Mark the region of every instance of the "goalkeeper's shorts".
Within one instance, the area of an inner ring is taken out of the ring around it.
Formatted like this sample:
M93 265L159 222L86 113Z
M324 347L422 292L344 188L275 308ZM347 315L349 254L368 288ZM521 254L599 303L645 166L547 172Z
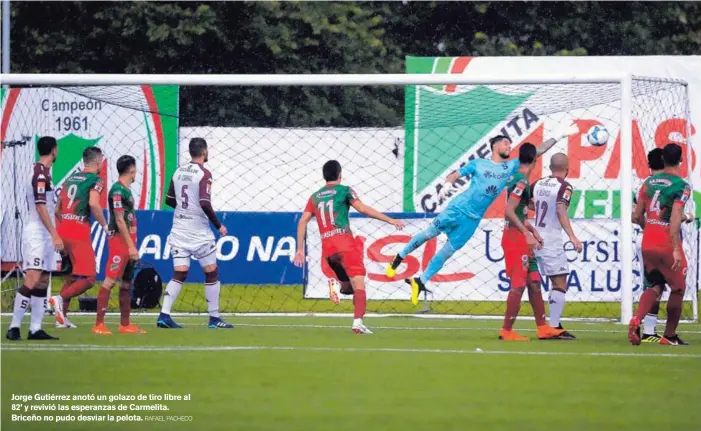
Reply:
M467 216L458 210L452 207L448 207L435 219L433 223L441 232L445 233L451 246L456 250L462 248L473 235L479 226L480 220L466 217Z

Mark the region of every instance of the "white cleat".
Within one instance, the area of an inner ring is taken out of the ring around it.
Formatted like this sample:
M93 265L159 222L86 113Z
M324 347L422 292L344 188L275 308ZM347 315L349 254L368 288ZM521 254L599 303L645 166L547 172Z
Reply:
M60 295L56 295L49 298L49 304L54 311L54 315L56 320L56 328L71 327L66 325L67 320L66 319L63 308L63 301Z
M65 315L64 316L64 323L62 324L58 324L60 323L56 322L55 327L58 329L65 329L69 328L74 329L78 327L69 321Z
M352 326L352 331L357 334L372 334L374 333L370 330L363 324L361 319L355 319Z

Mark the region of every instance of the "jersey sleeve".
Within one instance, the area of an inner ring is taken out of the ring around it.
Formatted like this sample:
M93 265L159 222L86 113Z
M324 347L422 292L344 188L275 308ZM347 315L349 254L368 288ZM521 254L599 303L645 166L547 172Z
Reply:
M313 199L310 197L305 207L304 212L306 212L314 214L315 210L315 205L314 207Z
M560 185L557 196L557 203L563 203L567 206L569 206L571 199L573 191L573 187L567 182L563 181Z
M199 183L199 197L200 202L207 202L211 201L211 196L212 176L210 171L206 169L203 169L204 174Z
M465 165L458 170L459 174L463 177L471 177L476 171L477 163L477 159L472 159L474 160L471 160Z
M524 177L518 180L513 186L513 188L510 193L510 197L513 196L515 197L522 198L526 192L526 191L529 186L527 179Z
M48 185L49 180L45 173L40 165L36 165L33 174L31 182L34 196L35 204L46 204L46 192Z
M356 202L359 198L356 192L350 187L349 186L347 190L348 196L347 194L346 202L350 205L351 205Z
M676 191L674 195L674 204L685 206L689 199L691 195L691 189L688 183L682 182Z
M120 190L116 189L117 190L112 190L110 193L110 199L112 203L112 207L114 212L116 213L120 212L120 213L124 212L122 192Z
M90 188L90 190L94 190L98 192L98 193L102 193L102 192L104 188L104 183L103 179L98 177Z

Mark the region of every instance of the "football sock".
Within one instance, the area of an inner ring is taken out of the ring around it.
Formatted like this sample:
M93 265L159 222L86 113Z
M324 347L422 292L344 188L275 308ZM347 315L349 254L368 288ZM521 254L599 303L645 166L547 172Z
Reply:
M31 303L31 310L29 331L33 333L41 329L42 323L46 308L47 296L47 289L36 288L32 290Z
M637 310L634 316L640 321L643 321L646 315L654 306L658 299L657 292L653 289L648 289L643 292L640 298L639 305Z
M677 290L671 292L667 304L667 320L664 335L666 337L670 337L676 335L677 327L681 316L683 299L683 291Z
M654 335L656 332L656 325L659 311L660 303L656 302L652 309L646 315L643 321L643 334L650 335Z
M70 299L78 296L82 294L88 290L93 286L95 280L94 277L90 277L86 278L80 278L75 281L68 286L64 286L61 290L60 295L64 302L64 309L68 309L67 304Z
M566 293L559 290L552 290L550 294L550 298L549 302L550 308L550 325L553 327L558 327L560 324L560 320L564 309L565 303Z
M208 313L210 317L220 317L219 308L220 287L220 283L221 282L217 281L213 283L205 283L205 295L207 303Z
M176 300L182 287L182 282L172 279L168 282L163 298L163 303L161 312L165 314L171 314L171 309L173 304Z
M532 289L528 290L529 301L533 310L536 326L542 326L546 324L545 315L545 308L544 301L538 285L538 290Z
M17 292L15 298L13 310L13 317L9 328L20 328L22 319L30 303L31 299L31 290L23 285Z
M511 331L514 323L518 315L521 305L521 299L523 292L523 288L511 288L508 294L506 304L506 310L503 325L503 329L507 331Z
M366 311L366 290L356 290L354 293L354 319L362 319Z
M455 250L448 241L443 247L430 261L427 267L425 272L420 276L420 280L425 284L437 273L438 273L448 259L455 253Z
M104 317L107 311L110 294L110 289L105 288L104 286L99 289L97 300L97 308L96 325L104 324Z
M400 251L399 256L403 259L408 255L427 241L439 235L440 231L432 222L427 228L421 231L412 237L408 244Z
M123 282L120 284L119 295L120 319L120 326L128 326L130 323L131 299L130 288L131 287L130 283Z

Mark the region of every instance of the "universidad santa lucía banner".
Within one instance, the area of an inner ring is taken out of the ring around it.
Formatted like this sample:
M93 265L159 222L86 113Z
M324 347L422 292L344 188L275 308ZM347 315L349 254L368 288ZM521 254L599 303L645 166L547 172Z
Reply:
M58 157L51 170L55 189L58 193L66 178L82 167L82 154L85 148L98 146L106 156L99 172L106 185L101 197L101 205L106 208L108 187L119 178L115 163L121 155L132 155L137 163L136 181L131 188L138 209L160 209L165 199L166 181L177 167L179 86L138 86L60 88L3 88L0 94L2 102L2 120L0 124L0 138L3 142L22 141L27 145L7 147L1 150L3 207L0 212L2 239L2 262L18 261L20 249L21 225L14 216L15 206L8 203L17 202L21 220L25 218L27 209L23 199L31 165L39 158L35 146L39 137L49 135L58 139Z

